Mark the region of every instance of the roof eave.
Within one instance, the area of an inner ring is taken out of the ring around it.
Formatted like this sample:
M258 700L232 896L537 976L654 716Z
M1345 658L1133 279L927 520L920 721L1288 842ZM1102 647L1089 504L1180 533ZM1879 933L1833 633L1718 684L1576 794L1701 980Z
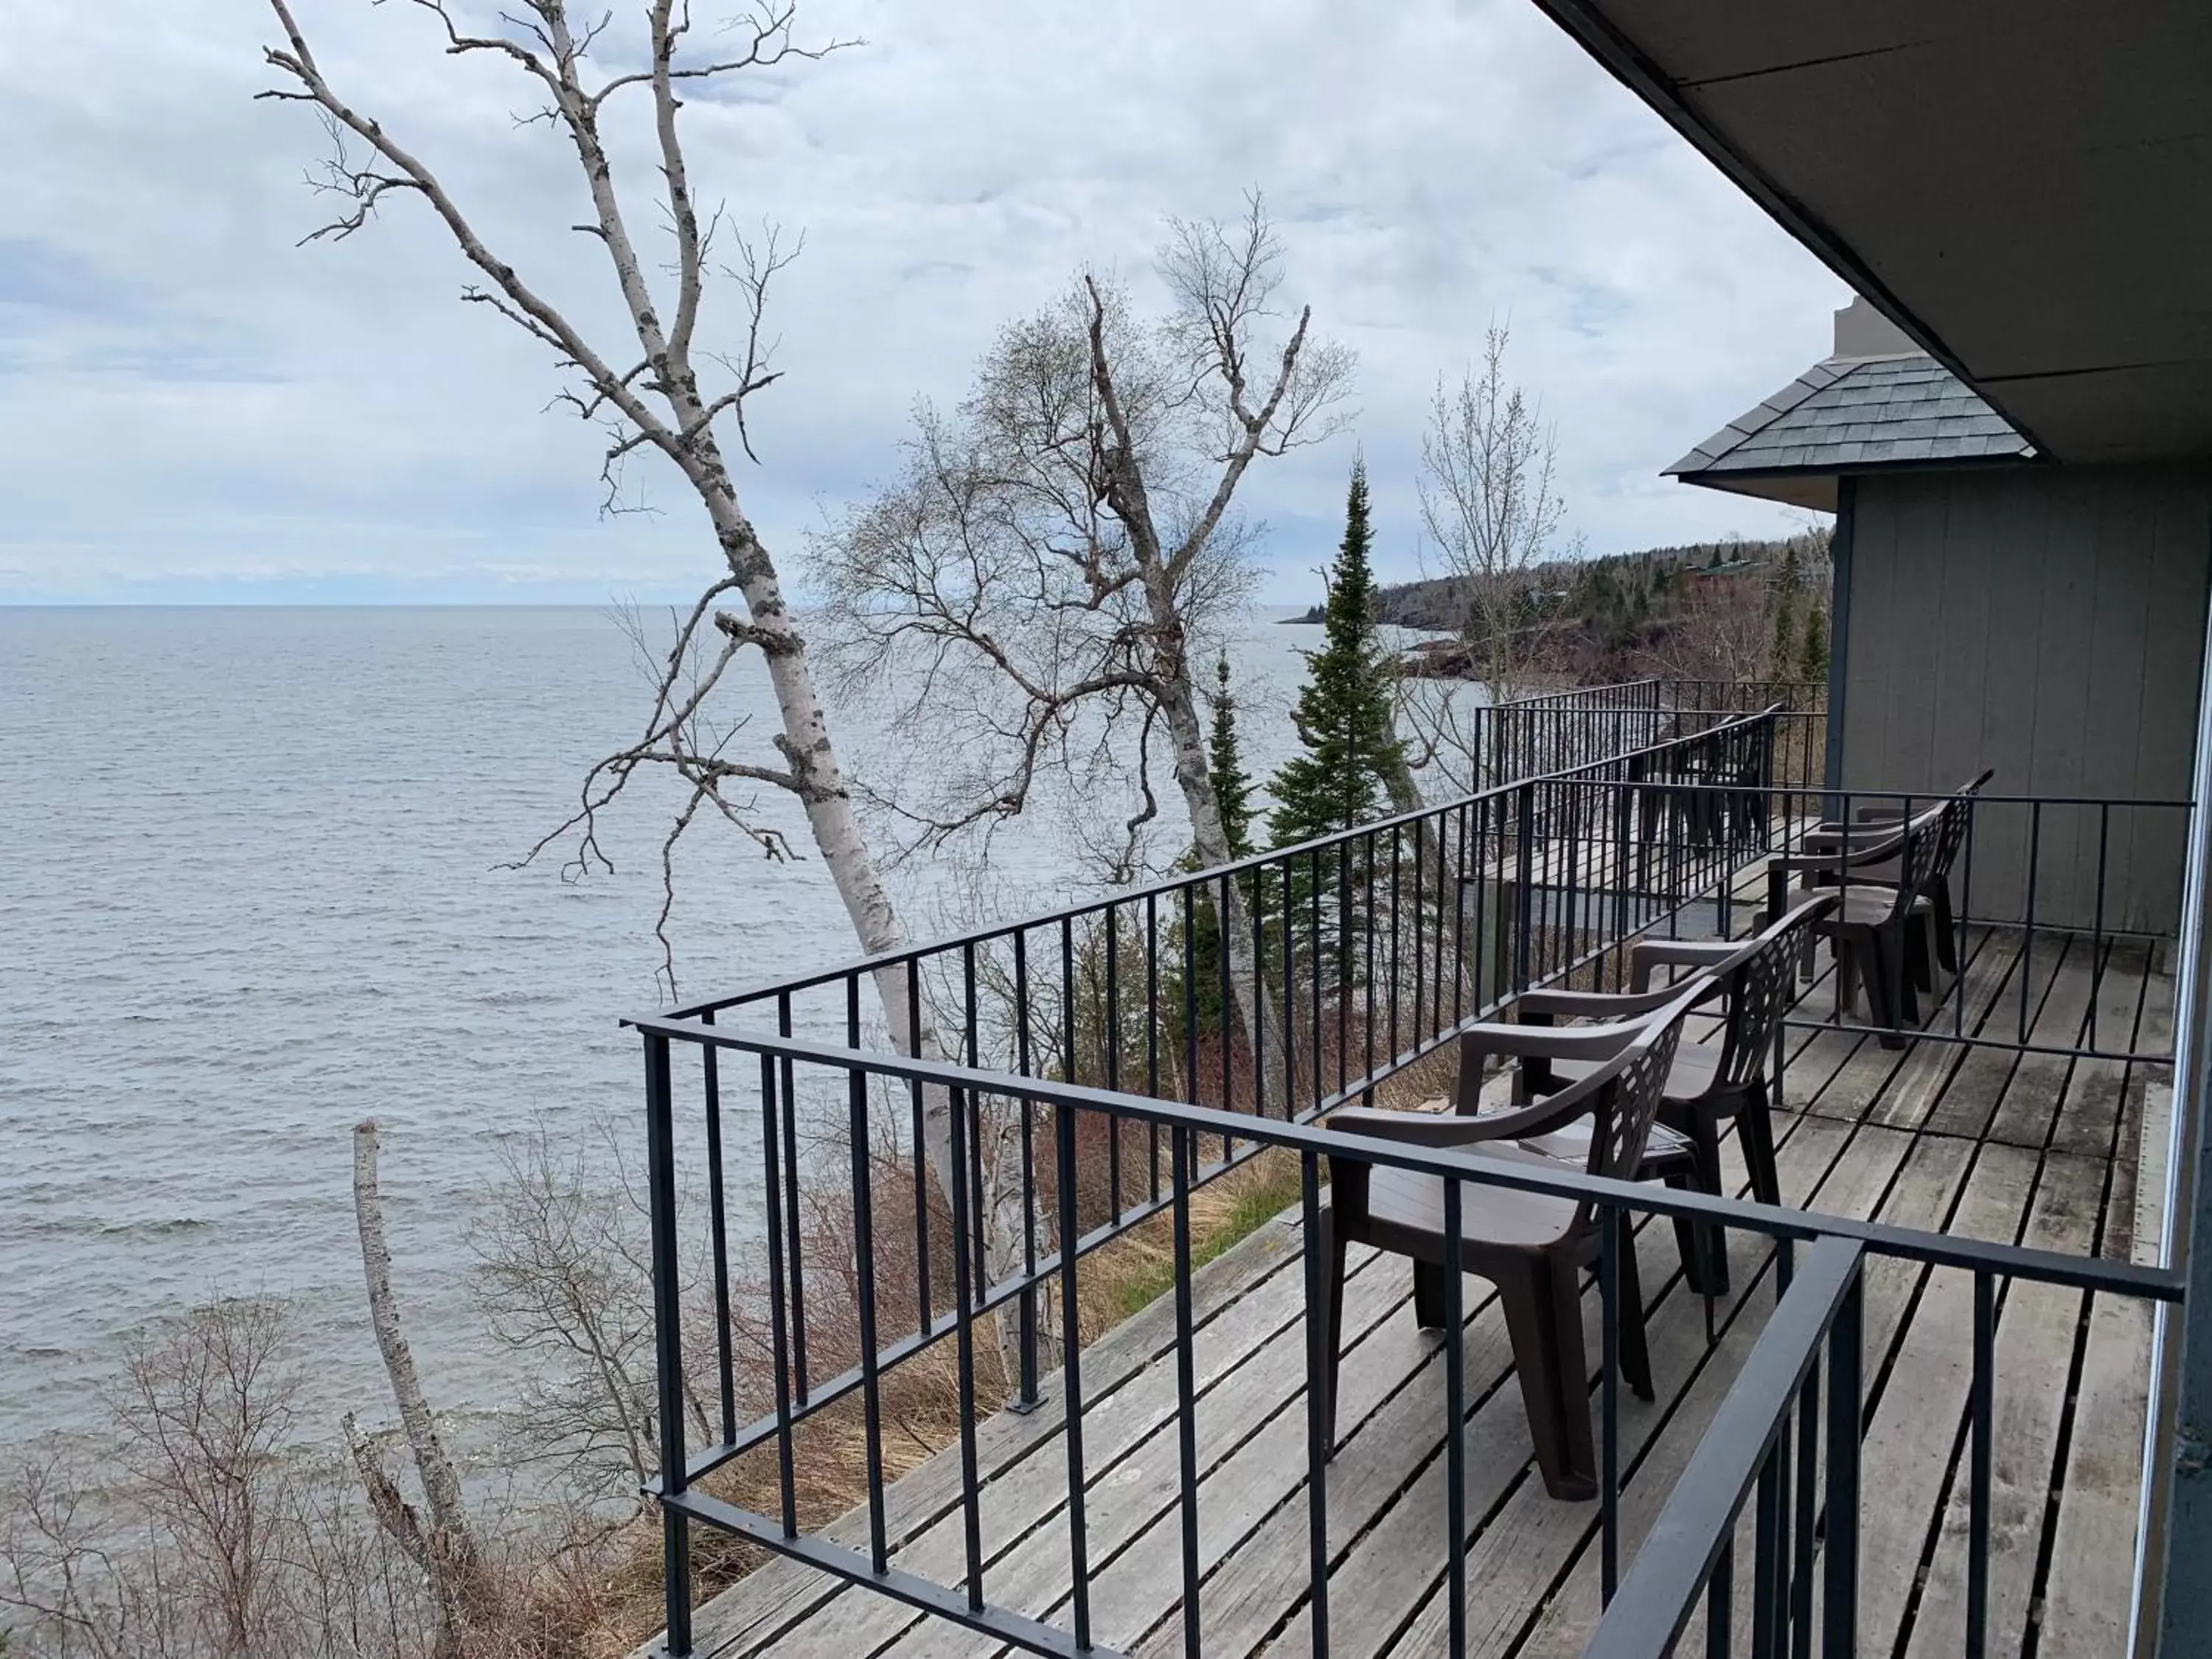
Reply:
M1847 465L1759 469L1682 470L1679 465L1662 473L1687 484L1823 511L1834 512L1838 478L1913 473L1999 471L2046 465L2045 458L2025 453L1976 457L1918 458Z

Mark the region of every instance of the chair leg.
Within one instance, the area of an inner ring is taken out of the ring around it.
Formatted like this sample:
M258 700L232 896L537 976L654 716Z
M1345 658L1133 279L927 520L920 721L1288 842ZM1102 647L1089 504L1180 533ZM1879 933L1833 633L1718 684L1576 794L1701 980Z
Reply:
M1671 1218L1686 1281L1692 1292L1709 1296L1707 1262L1698 1228L1686 1218L1677 1217ZM1705 1182L1702 1170L1668 1175L1664 1184L1675 1190L1706 1190Z
M1881 970L1889 984L1896 1027L1900 1030L1917 1026L1920 1020L1914 980L1909 969L1908 952L1911 923L1909 917L1898 925L1883 929L1877 937L1877 947L1881 957Z
M1548 1493L1568 1502L1595 1496L1595 1479L1576 1467L1562 1404L1556 1316L1542 1265L1536 1259L1526 1258L1501 1267L1495 1280L1506 1322L1537 1463ZM1580 1351L1578 1311L1575 1328ZM1587 1439L1587 1407L1583 1411Z
M1619 1346L1622 1376L1640 1399L1649 1403L1656 1399L1645 1320L1645 1305L1641 1289L1636 1242L1630 1218L1623 1215L1618 1222L1621 1231L1619 1255L1619 1316L1620 1320Z
M1895 1001L1902 973L1892 975L1885 937L1878 935L1866 940L1865 980L1869 994L1873 1024L1881 1029L1880 1042L1886 1048L1902 1048L1904 1042Z
M1722 1168L1717 1121L1709 1114L1699 1110L1687 1127L1697 1150L1698 1176L1705 1192L1715 1196L1723 1196ZM1716 1228L1703 1225L1698 1229L1702 1284L1708 1302L1729 1291L1729 1277L1724 1236Z
M1590 1366L1583 1330L1580 1266L1569 1259L1547 1257L1544 1260L1555 1344L1555 1365L1565 1468L1578 1479L1585 1496L1595 1496L1597 1464L1592 1428L1589 1397Z
M1956 949L1956 924L1947 880L1936 885L1931 896L1933 927L1936 961L1947 974L1956 975L1960 971Z
M1769 1091L1771 1085L1764 1085L1741 1107L1737 1116L1739 1140L1744 1152L1753 1196L1758 1201L1779 1206L1781 1201Z
M1931 919L1923 915L1908 918L1905 927L1904 945L1909 983L1920 991L1933 994L1935 988L1930 936Z
M1416 1261L1413 1264L1413 1303L1417 1324L1422 1330L1441 1330L1446 1318L1446 1285L1444 1275L1449 1269L1440 1264Z
M1832 951L1836 965L1836 1006L1839 1017L1848 1019L1856 1017L1861 973L1860 953L1855 943L1842 935L1832 941Z

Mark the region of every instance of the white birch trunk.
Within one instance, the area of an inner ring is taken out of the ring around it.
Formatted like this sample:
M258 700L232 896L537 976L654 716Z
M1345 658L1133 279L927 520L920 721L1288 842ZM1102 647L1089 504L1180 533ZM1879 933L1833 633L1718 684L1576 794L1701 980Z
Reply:
M441 1442L404 1334L392 1276L378 1177L378 1131L374 1121L364 1121L354 1131L353 1192L371 1322L424 1497L430 1522L427 1534L408 1524L396 1495L372 1482L369 1493L380 1519L404 1547L412 1540L419 1564L431 1579L441 1608L440 1655L459 1655L463 1632L484 1605L483 1558L466 1512L459 1478ZM369 1474L362 1448L356 1445L356 1459Z

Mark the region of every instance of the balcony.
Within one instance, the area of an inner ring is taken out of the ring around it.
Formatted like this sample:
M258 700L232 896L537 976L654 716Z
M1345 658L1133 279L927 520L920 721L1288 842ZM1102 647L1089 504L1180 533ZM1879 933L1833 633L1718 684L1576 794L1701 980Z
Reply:
M2179 1280L2142 1264L2169 1101L2174 989L2169 945L2185 805L1983 796L1958 871L1957 961L1910 1032L1884 1030L1838 1008L1831 963L1802 981L1784 1033L1774 1139L1784 1206L1497 1164L1317 1127L1340 1104L1423 1105L1449 1085L1458 1032L1540 985L1614 986L1638 936L1743 933L1757 923L1769 856L1858 805L1802 784L1819 713L1700 711L1672 693L1645 715L1590 710L1653 741L1619 754L1569 716L1499 714L1553 733L1516 751L1553 770L1285 854L643 1021L660 1343L669 1652L722 1655L1206 1654L2106 1653L2124 1650L2132 1606L2153 1311ZM1538 1480L1502 1312L1482 1279L1461 1281L1458 1342L1419 1329L1403 1261L1351 1252L1332 1447L1316 1302L1327 1158L1352 1147L1377 1164L1593 1200L1618 1222L1580 1302L1602 1474L1595 1502L1560 1502ZM1193 1267L1190 1218L1207 1184L1272 1163L1298 1199L1218 1261ZM1085 1273L1147 1237L1168 1258L1166 1292L1085 1345ZM1620 1384L1620 1250L1633 1250L1647 1316L1654 1399ZM1671 1217L1723 1229L1729 1287L1710 1308L1685 1280ZM856 1448L866 1499L842 1518L804 1516L811 1460ZM694 1612L694 1536L738 1540L769 1559ZM957 1427L941 1446L904 1415L929 1390ZM878 1004L933 1034L917 1060L887 1039ZM1724 1192L1746 1192L1741 1151L1723 1141Z

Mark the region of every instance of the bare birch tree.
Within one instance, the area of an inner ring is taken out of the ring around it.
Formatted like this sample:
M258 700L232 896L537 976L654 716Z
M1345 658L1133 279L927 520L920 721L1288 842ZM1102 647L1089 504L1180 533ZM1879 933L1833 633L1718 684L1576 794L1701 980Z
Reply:
M335 1462L301 1438L306 1356L280 1303L261 1297L225 1297L200 1304L132 1336L119 1377L101 1388L105 1431L43 1443L0 1473L0 1613L1 1650L27 1659L428 1659L439 1625L419 1570L365 1518Z
M763 321L772 284L797 253L772 231L753 242L737 235L727 204L696 191L681 137L684 103L744 76L830 54L854 41L801 42L789 0L763 0L700 45L688 0L647 0L641 42L611 32L611 13L578 13L563 0L518 0L486 33L471 31L453 0L412 0L445 54L509 65L531 101L520 118L572 153L591 204L579 231L602 258L629 327L621 337L593 339L487 240L430 163L338 89L316 57L286 0L269 0L284 39L264 56L281 82L261 96L310 106L319 115L331 146L313 183L337 201L336 215L304 240L343 240L398 201L419 203L443 226L477 279L461 293L543 345L568 379L559 404L609 434L602 466L610 509L617 502L627 463L643 453L662 456L699 503L719 552L720 572L676 622L638 738L589 769L574 813L526 855L570 848L570 873L615 867L599 835L599 817L641 775L673 777L679 802L660 848L665 899L673 899L675 846L702 817L729 825L774 860L797 854L758 801L779 792L799 804L864 954L889 953L905 941L881 869L865 837L816 684L808 641L792 611L775 556L741 506L726 443L752 453L748 408L778 378ZM758 750L739 748L744 720L714 715L746 664L757 662L771 685L781 726ZM894 964L874 975L891 1038L906 1054L936 1056L939 1048L926 1018L910 1017L907 969ZM618 174L605 130L615 114L634 108L651 143L654 182L641 190ZM948 1100L934 1089L928 1095L922 1150L948 1200L953 1190ZM988 1262L994 1276L1008 1270L1014 1249L996 1190L987 1202ZM738 301L727 350L709 344L709 298L718 277ZM666 240L650 258L632 227L641 205ZM661 938L672 991L675 966L663 904ZM986 1166L994 1189L1009 1185L1001 1170Z
M1510 331L1495 323L1486 331L1482 362L1464 371L1455 387L1437 382L1422 439L1419 500L1425 541L1459 592L1466 611L1462 632L1475 678L1493 705L1532 691L1556 623L1537 587L1540 571L1566 551L1559 544L1565 511L1556 478L1557 437L1537 401L1508 379L1505 365ZM1455 698L1447 686L1430 701L1409 699L1404 709L1419 731L1423 758L1453 750L1469 763L1471 787L1495 781L1473 775L1475 758Z
M1121 875L1133 875L1169 780L1187 812L1197 864L1212 868L1231 857L1208 770L1198 674L1210 657L1223 618L1247 593L1249 526L1233 512L1235 496L1250 466L1336 433L1355 360L1346 349L1311 337L1310 310L1278 311L1284 256L1257 194L1237 222L1172 222L1158 264L1171 301L1164 316L1143 319L1112 280L1088 272L1048 307L1005 329L955 411L921 407L902 476L880 495L850 512L823 538L823 562L848 675L890 702L903 729L933 732L928 760L938 786L926 799L906 791L898 806L925 847L1022 814L1048 782L1096 805L1109 780L1123 793ZM1225 928L1245 1030L1256 1028L1250 932L1233 913Z
M371 1322L401 1421L401 1430L428 1508L427 1522L386 1473L374 1445L362 1435L351 1413L343 1420L347 1439L380 1526L424 1573L436 1597L440 1613L439 1659L458 1659L471 1629L495 1617L496 1596L464 1498L458 1472L442 1443L404 1332L386 1237L378 1171L379 1135L374 1121L362 1121L354 1130L353 1194Z

